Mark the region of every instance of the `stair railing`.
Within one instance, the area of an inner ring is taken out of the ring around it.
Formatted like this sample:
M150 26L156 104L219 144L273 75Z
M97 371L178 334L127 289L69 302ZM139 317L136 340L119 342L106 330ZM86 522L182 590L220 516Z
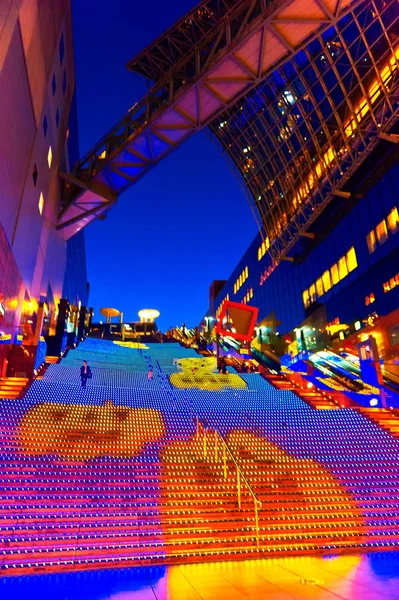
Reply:
M241 490L243 484L246 487L254 502L255 529L256 533L256 546L259 551L260 546L259 531L259 511L262 507L262 503L261 503L237 461L232 451L224 438L217 428L213 429L215 453L215 460L219 461L219 445L222 444L223 452L222 456L223 462L223 468L224 480L227 480L227 456L228 454L236 469L236 481L238 508L241 510ZM208 454L208 436L211 431L202 421L198 414L196 417L197 435L201 434L201 428L203 435L203 452L205 458Z

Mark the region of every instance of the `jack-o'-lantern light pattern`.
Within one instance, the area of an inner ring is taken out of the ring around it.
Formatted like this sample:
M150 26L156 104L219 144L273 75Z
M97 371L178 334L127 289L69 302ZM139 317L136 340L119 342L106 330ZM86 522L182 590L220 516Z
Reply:
M238 389L247 389L247 384L238 374L230 373L223 374L215 372L217 367L216 361L216 357L203 357L199 358L187 358L177 360L177 365L182 371L170 375L170 381L173 386L180 389L195 388L217 392L227 388Z
M161 439L165 433L165 427L161 411L149 408L132 408L124 406L116 406L109 400L104 405L94 406L79 404L40 403L30 409L23 418L19 427L19 431L23 452L28 455L54 455L70 460L85 461L103 456L122 457L134 457L141 453L146 444L155 442Z

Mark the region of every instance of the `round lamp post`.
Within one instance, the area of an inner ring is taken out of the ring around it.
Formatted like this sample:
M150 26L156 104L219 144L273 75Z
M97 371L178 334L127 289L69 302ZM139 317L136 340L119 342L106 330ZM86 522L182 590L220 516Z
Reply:
M155 319L159 317L160 316L160 312L158 310L154 309L143 309L138 312L138 315L140 319L140 323L144 324L144 329L145 335L147 332L147 323L151 324L154 323Z
M99 313L106 317L106 323L111 323L111 319L114 317L117 317L121 315L120 311L116 309L112 308L102 308Z
M154 309L143 309L138 312L138 314L141 323L152 323L160 316L160 312L158 310Z

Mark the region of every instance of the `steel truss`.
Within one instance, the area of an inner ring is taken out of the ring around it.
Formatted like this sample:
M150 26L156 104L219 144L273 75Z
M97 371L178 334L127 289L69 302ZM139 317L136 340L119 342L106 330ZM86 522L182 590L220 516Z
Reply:
M210 127L232 159L251 193L253 206L260 214L271 262L275 265L284 258L293 260L288 255L301 237L313 237L317 231L308 231L335 196L350 198L350 192L344 187L382 139L397 143L399 139L393 129L399 119L399 13L397 0L374 0L352 8L349 20L344 18L327 36L318 34L301 55L277 70L270 78L213 122ZM318 86L323 96L317 100L314 91ZM356 31L357 35L349 42L348 38ZM307 76L313 72L313 82Z
M277 66L281 65L318 34L333 26L364 0L246 0L211 2L200 3L196 10L218 8L211 17L212 25L206 29L203 18L189 24L196 29L196 40L202 31L205 36L198 43L193 40L191 52L186 43L176 52L178 27L170 31L137 61L132 61L131 67L149 77L157 78L157 82L147 95L129 110L125 116L76 166L72 176L65 174L64 203L58 224L66 239L110 208L121 193L135 182L188 137L211 122L220 114L261 83ZM163 54L168 54L171 67L164 77L159 78L165 64L154 70L154 62L159 56L161 45ZM179 35L188 36L180 31Z
M164 79L165 73L169 73L182 61L186 70L195 72L198 59L201 59L199 47L204 48L208 39L209 52L212 52L213 43L218 37L220 28L225 27L224 21L229 13L237 10L237 6L243 0L207 0L190 11L174 25L165 32L154 42L137 55L127 65L128 69L154 82L158 82ZM190 57L192 65L186 64L186 57Z

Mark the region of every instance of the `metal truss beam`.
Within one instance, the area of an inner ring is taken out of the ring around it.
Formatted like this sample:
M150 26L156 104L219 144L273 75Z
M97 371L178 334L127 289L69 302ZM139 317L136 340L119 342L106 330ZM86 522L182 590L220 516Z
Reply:
M337 196L344 198L350 198L351 194L341 190L350 180L353 175L376 148L381 137L390 136L390 130L399 118L399 78L391 89L390 99L395 109L390 109L387 102L383 101L378 111L374 111L380 122L375 125L371 117L366 125L365 123L363 131L366 143L362 140L359 134L352 143L353 158L348 154L347 158L342 161L340 170L336 169L330 174L330 180L325 180L322 187L322 193L313 193L308 202L304 204L279 237L275 239L269 250L273 262L277 264L289 253L303 234L317 219L330 203Z
M219 30L224 28L224 20L232 11L237 9L238 4L243 4L247 0L205 0L190 11L146 48L128 62L127 66L130 71L143 76L154 82L158 82L163 79L165 74L175 68L177 64L186 59L187 55L192 55L195 59L197 47L209 39L210 47L219 34ZM195 61L192 67L195 71Z
M392 134L381 132L380 131L379 136L380 138L384 140L388 141L392 143L397 144L399 143L399 135L397 134Z
M79 194L73 185L64 199L63 219L69 221L69 211L75 213L81 197L106 189L107 198L116 197L135 182L193 133L204 127L267 77L270 72L283 63L318 34L335 23L363 0L328 0L328 10L317 0L243 0L236 2L225 2L226 13L219 28L210 28L211 34L196 44L193 52L174 65L173 69L141 100L127 114L75 167L74 175L82 184ZM63 227L65 237L75 234L74 227ZM80 203L83 227L86 215ZM109 207L108 201L103 207L106 211ZM88 206L94 199L89 197Z

